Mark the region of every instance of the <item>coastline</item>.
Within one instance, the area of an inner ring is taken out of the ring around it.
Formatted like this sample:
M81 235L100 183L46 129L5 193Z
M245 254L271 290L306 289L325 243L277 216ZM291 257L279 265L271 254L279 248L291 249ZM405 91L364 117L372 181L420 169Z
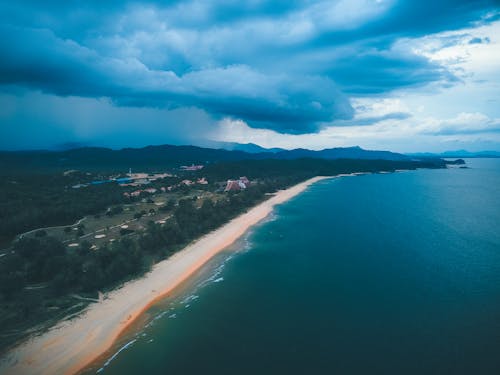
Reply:
M78 317L73 320L61 322L42 335L32 338L12 349L0 363L0 373L5 374L27 375L32 374L74 374L80 372L110 348L123 332L146 310L153 304L170 293L198 270L215 255L232 244L252 227L268 216L276 205L280 204L298 195L315 182L329 178L345 176L317 176L281 191L222 226L190 244L169 258L156 264L151 271L142 277L125 283L121 288L110 292L104 301L91 305Z

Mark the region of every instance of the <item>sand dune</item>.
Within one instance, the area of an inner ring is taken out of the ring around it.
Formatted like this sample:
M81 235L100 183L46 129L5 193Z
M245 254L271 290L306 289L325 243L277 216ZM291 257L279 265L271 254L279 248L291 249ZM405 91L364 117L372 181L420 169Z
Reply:
M225 225L194 242L168 259L156 264L150 272L141 278L127 283L121 288L110 293L107 299L91 305L81 316L71 321L61 322L45 334L31 339L10 352L0 365L0 373L20 375L35 374L48 375L77 373L111 347L120 334L130 324L153 303L170 292L195 272L213 256L233 243L251 227L266 217L276 205L286 201L303 191L311 184L329 177L315 177L285 190L280 191L267 200L234 219Z

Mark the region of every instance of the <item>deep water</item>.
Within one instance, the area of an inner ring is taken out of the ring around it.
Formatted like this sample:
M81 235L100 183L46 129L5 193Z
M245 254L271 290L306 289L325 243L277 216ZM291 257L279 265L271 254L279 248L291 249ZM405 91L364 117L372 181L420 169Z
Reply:
M151 310L149 316L156 319L123 342L110 355L129 342L101 371L105 374L378 374L500 374L500 159L468 159L469 169L426 170L341 178L319 182L304 193L276 209L272 219L258 226L238 245L240 252L226 253L214 260L180 296L162 303Z

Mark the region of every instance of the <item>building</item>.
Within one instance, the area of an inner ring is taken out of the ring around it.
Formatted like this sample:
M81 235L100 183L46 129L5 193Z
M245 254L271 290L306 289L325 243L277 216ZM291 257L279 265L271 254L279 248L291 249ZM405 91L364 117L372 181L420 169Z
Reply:
M181 166L180 169L186 171L195 171L200 170L205 166L201 165L196 165L192 164L191 166Z
M204 177L197 179L197 183L199 184L206 185L208 184L208 182L205 177Z
M239 191L241 190L241 186L239 185L237 180L228 180L226 186L224 190L225 192L232 191Z
M228 180L226 186L224 190L225 192L230 191L238 191L243 190L250 186L250 181L245 177L240 177L240 179L236 180Z

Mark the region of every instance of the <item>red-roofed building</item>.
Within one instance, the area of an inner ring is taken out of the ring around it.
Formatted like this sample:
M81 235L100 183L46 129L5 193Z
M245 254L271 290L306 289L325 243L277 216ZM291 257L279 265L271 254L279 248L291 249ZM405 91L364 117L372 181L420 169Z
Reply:
M205 177L204 177L197 179L197 183L200 184L204 185L208 184L208 182Z
M224 190L225 192L230 191L240 191L241 189L241 187L237 180L228 180L227 183L225 190Z
M246 189L250 184L250 181L245 177L240 177L240 179L236 180L228 180L227 183L226 187L224 191L238 191Z

